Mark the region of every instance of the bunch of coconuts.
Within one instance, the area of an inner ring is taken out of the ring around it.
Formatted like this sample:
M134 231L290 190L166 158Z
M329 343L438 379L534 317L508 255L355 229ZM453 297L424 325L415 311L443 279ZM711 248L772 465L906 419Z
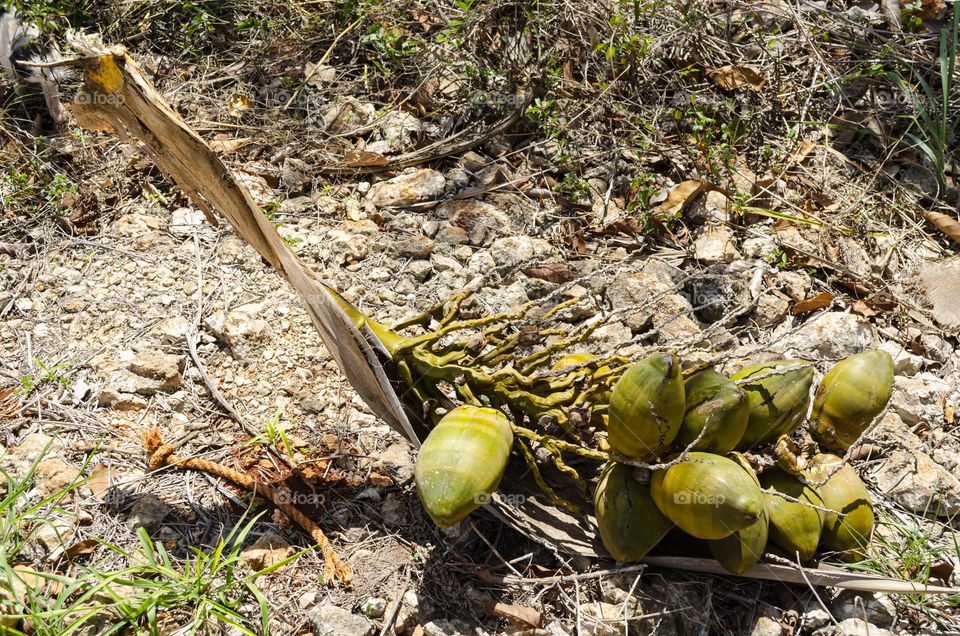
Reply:
M608 408L606 449L617 459L604 466L593 499L601 542L613 558L622 563L640 559L675 526L692 536L707 541L712 553L729 572L742 573L753 567L771 541L796 559L809 560L820 548L836 552L840 559L852 561L864 558L874 526L872 498L855 471L835 454L815 453L767 469L758 476L744 452L793 433L805 421L810 406L814 367L804 360L779 360L748 366L729 378L707 368L683 379L676 355L659 351L629 367L613 387ZM431 431L420 450L414 471L418 494L428 514L441 528L456 524L489 499L500 483L513 446L513 426L502 410L463 405L450 411ZM810 432L820 448L844 454L888 403L893 384L893 361L888 353L870 349L842 360L826 374L814 393Z
M810 363L799 360L779 360L746 367L729 379L709 369L683 380L678 372L678 362L672 354L656 353L628 369L612 390L607 439L612 450L630 459L663 462L653 467L647 481L639 481L632 465L614 462L607 465L595 493L596 516L603 545L618 562L640 560L675 525L688 534L706 541L714 557L730 572L743 573L754 567L770 541L795 559L808 560L820 549L832 551L845 561L864 559L875 523L871 496L854 469L836 455L817 451L757 474L743 453L793 432L806 420L814 371ZM870 349L841 360L824 377L814 394L810 433L821 449L842 453L853 444L887 404L893 388L893 360L887 352Z

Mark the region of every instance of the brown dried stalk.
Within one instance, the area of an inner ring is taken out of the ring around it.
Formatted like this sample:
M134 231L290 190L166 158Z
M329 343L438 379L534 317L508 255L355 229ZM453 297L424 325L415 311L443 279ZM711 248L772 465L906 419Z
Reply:
M270 501L309 534L320 549L324 559L323 576L328 585L332 586L339 582L345 585L351 585L352 573L348 564L340 560L322 529L296 508L285 501L284 497L274 488L258 481L247 475L206 459L180 457L174 454L172 445L163 443L162 437L158 429L152 428L144 434L144 445L148 453L149 465L152 471L167 465L172 465L202 471L225 479L254 492L261 497Z

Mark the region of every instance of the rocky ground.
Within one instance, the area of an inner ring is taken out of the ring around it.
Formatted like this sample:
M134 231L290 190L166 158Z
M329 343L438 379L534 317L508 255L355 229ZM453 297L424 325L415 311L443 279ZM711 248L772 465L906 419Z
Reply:
M744 633L752 635L938 633L960 629L956 597L927 599L799 587L659 570L603 574L612 564L587 564L555 554L481 514L445 533L436 529L422 511L413 490L411 447L365 408L325 350L294 292L227 226L213 227L145 158L106 135L71 132L47 140L58 162L73 156L76 189L56 197L59 214L22 217L9 190L0 263L0 333L4 471L25 475L36 460L32 496L37 500L89 478L62 498L19 555L36 569L124 568L125 556L90 539L134 550L140 527L178 558L215 543L250 507L246 493L194 471L148 469L141 436L156 426L181 455L208 458L280 485L322 526L356 574L353 587L329 589L320 578L322 559L311 550L257 581L269 603L270 633L350 636L380 634L631 634ZM739 165L726 187L707 187L708 178L665 169L646 184L644 207L674 219L651 232L637 212L635 186L622 190L624 179L660 161L625 147L585 165L570 188L551 176L550 139L521 129L447 158L378 176L322 177L317 170L323 159L301 139L273 139L268 151L244 152L248 144L266 145L257 125L221 126L237 103L177 89L171 75L161 73L160 88L227 160L301 259L363 310L386 324L426 309L464 289L476 292L469 314L483 316L555 294L580 299L557 318L572 329L600 317L604 323L579 349L635 357L656 348L671 347L689 362L719 359L721 371L787 355L814 360L821 372L841 358L872 346L889 351L896 361L895 391L889 408L863 439L871 451L854 463L876 497L879 520L875 554L862 569L899 578L956 586L960 555L960 443L955 412L960 399L960 358L955 337L932 320L919 276L920 267L950 250L936 231L901 215L915 200L868 191L872 177L848 166L821 135L811 147L778 149L779 164L761 173ZM342 94L318 113L325 134L382 155L402 153L443 132L447 120ZM284 515L256 505L260 516L243 547L244 567L257 570L310 545ZM814 191L834 196L822 216L796 214ZM796 213L777 219L745 211L743 192L753 193L751 204ZM300 474L293 479L265 448L278 449L299 463ZM250 431L224 412L211 386L244 417ZM599 569L602 574L564 582L537 578ZM242 608L258 624L256 603L247 597ZM144 54L147 65L171 62ZM187 621L171 609L171 625ZM197 338L195 361L187 341Z

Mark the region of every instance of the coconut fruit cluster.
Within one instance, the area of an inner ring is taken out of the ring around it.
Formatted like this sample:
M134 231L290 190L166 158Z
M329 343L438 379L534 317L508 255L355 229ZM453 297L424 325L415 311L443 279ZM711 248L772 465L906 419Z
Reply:
M676 356L658 352L633 365L614 386L610 400L608 444L624 463L610 462L597 488L594 501L599 532L605 547L617 561L637 561L675 526L692 536L706 541L715 558L728 570L739 574L751 569L771 542L792 557L807 561L820 550L834 552L843 560L854 561L864 558L874 527L873 505L869 492L853 468L840 457L858 438L887 404L893 387L893 363L889 354L873 349L847 357L830 369L811 396L813 365L803 360L779 360L746 367L728 379L712 370L700 371L681 382ZM744 453L758 447L762 448L795 431L805 422L810 411L809 430L819 449L810 449L804 456L757 473ZM633 460L651 463L652 472L632 468Z
M801 562L827 550L850 562L864 557L873 532L874 518L871 496L854 469L840 458L887 405L893 386L893 363L889 354L875 349L849 356L830 369L813 392L814 366L805 360L777 360L749 366L728 377L707 368L684 377L677 356L660 351L624 368L611 390L604 394L606 435L600 457L609 457L596 484L593 500L599 535L610 556L623 563L640 559L675 527L707 544L717 560L732 573L750 570L771 543ZM419 452L415 472L418 494L428 514L441 528L455 524L485 503L501 482L518 429L500 409L463 405L448 412L431 431ZM799 457L791 456L792 461L775 461L766 450L807 423L814 442ZM584 359L563 360L557 365L583 363ZM594 377L605 377L612 372L606 367Z

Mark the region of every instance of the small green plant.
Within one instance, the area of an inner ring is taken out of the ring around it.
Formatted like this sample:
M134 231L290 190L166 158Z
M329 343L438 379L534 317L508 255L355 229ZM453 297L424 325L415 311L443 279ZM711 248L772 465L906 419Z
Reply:
M7 171L0 175L0 203L4 206L11 205L13 201L25 192L29 188L30 182L30 175L17 169L16 167L10 167Z
M305 553L299 552L255 572L243 574L241 550L257 519L253 517L249 522L237 524L209 553L193 547L182 565L175 563L161 542L153 542L145 529L140 528L137 533L141 549L135 554L115 545L103 543L110 550L126 557L133 565L123 570L96 576L109 584L103 589L110 594L114 610L130 625L145 625L151 633L157 633L161 613L183 613L189 622L178 629L178 633L191 634L204 633L213 624L229 625L244 635L269 634L267 600L256 584L257 579L284 566ZM260 622L255 633L249 620L237 609L248 595L256 599L260 612Z
M38 359L34 358L33 362L39 369L41 373L35 376L31 374L26 374L20 378L21 386L15 391L22 396L28 395L38 388L49 383L56 383L66 387L71 386L71 380L60 373L61 370L69 368L71 365L65 362L56 364L49 367Z
M70 181L66 174L58 172L53 175L49 183L44 187L44 196L47 203L57 211L61 211L61 202L65 195L76 192L76 188Z
M630 186L630 194L628 206L628 212L633 212L639 210L649 210L651 207L651 200L661 191L657 186L657 179L655 175L647 173L643 173L636 176L631 179Z
M278 407L271 417L264 421L264 432L255 437L247 442L249 444L266 444L285 452L288 456L293 457L294 453L293 445L287 435L287 431L293 428L293 423L289 422L281 421L282 408Z
M571 202L575 202L582 196L589 195L591 189L589 184L586 180L572 172L568 172L564 176L562 180L553 187L554 191L563 195Z
M454 48L460 48L463 43L460 33L476 0L454 0L457 7L461 12L461 16L450 18L444 28L437 33L435 40L437 43L446 44Z
M941 29L939 42L938 72L940 83L936 89L923 76L916 66L907 63L906 70L900 68L887 74L888 78L901 92L912 107L913 112L905 116L911 125L907 135L931 163L941 196L946 193L946 172L948 159L953 163L953 172L957 174L958 161L950 150L955 148L959 119L950 115L950 102L955 86L955 76L958 47L958 27L960 23L960 3L954 2L951 26Z
M0 503L0 634L26 636L19 628L21 619L29 622L32 636L65 636L71 634L156 634L169 632L172 620L180 622L175 632L182 634L208 633L211 627L232 627L234 632L250 636L268 633L268 604L256 581L302 555L301 551L257 571L249 571L240 553L258 518L244 515L233 529L208 551L192 547L182 563L171 556L162 543L153 541L143 527L137 531L138 549L134 551L106 541L98 541L101 548L123 557L130 566L115 571L73 562L67 575L23 566L30 559L24 550L36 529L53 522L51 517L71 514L57 506L87 480L82 477L40 501L33 501L35 471L49 450L49 445L41 451L23 475L13 475L1 470L0 475L7 489ZM240 605L252 597L259 609L259 621L242 613ZM94 453L89 454L78 474L84 474Z

